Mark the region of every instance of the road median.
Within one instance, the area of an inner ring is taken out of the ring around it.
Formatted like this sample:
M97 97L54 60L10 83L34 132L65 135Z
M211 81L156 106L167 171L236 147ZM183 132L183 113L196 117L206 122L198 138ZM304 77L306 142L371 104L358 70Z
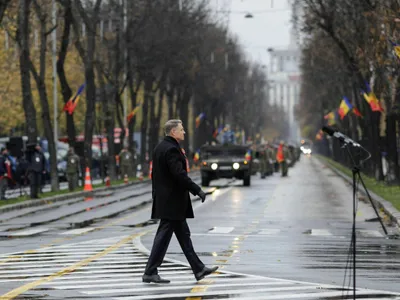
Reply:
M92 196L96 195L101 196L104 192L108 191L113 192L114 190L118 190L130 187L138 184L145 183L150 183L150 179L145 179L147 180L139 181L139 180L127 183L118 184L107 187L108 186L94 187L93 192L83 191L70 192L60 191L60 195L53 195L45 197L38 199L31 199L20 202L13 204L9 204L0 206L0 213L4 213L15 210L19 209L45 205L50 204L61 201L68 200L76 198L83 198Z

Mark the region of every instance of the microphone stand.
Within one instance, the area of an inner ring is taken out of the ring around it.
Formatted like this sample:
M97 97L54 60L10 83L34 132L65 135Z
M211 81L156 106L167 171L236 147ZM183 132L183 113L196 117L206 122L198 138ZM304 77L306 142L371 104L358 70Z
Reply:
M376 208L366 187L361 175L360 169L355 160L353 156L349 147L350 143L346 141L341 141L343 144L342 148L346 148L352 163L353 164L352 169L352 175L353 197L353 220L351 240L353 260L353 300L357 299L356 298L356 214L357 210L356 203L357 183L357 179L359 179L363 187L366 194L367 194L368 198L385 233L387 235L388 233L382 221ZM365 151L370 155L368 151L364 147L360 147Z

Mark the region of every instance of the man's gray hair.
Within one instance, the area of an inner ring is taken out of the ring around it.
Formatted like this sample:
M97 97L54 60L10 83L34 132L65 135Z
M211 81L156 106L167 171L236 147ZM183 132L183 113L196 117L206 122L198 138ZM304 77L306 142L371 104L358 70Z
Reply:
M164 126L164 131L165 135L169 135L172 129L176 128L180 124L182 124L182 121L178 119L171 119L166 122Z

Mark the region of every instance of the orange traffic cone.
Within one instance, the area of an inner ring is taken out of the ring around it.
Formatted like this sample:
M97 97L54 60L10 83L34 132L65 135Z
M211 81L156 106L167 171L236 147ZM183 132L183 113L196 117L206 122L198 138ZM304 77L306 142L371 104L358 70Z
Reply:
M85 176L84 192L85 191L93 191L92 184L91 185L90 171L88 167L86 167Z
M126 173L124 176L124 184L128 184L128 177Z
M110 185L111 187L110 178L108 175L105 179L105 186L109 187Z
M152 179L152 170L153 164L152 166L152 161L150 161L149 168L149 178Z

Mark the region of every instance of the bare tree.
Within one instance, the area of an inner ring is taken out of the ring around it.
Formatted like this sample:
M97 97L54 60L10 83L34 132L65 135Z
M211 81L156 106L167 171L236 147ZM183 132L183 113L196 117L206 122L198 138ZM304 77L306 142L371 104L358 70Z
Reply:
M20 49L20 54L19 59L20 67L21 81L23 104L26 121L25 130L28 137L28 143L36 143L38 134L36 115L36 110L32 98L30 75L30 68L29 23L31 0L20 0L18 15L18 22L17 39Z

